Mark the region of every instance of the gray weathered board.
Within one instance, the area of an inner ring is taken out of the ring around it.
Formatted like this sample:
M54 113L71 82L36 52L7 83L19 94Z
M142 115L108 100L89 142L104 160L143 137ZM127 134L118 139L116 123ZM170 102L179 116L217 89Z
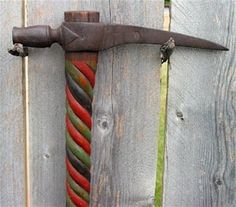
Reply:
M13 25L21 26L22 24L21 2L17 1L12 1L6 2L0 1L0 79L0 189L0 206L3 207L24 206L25 200L25 184L24 180L25 176L24 165L24 123L23 92L22 75L23 77L22 68L22 62L21 58L16 58L7 54L7 49L11 44L11 38L10 36Z
M105 22L122 23L138 25L156 28L161 28L163 19L163 0L140 1L132 0L121 1L97 0L49 0L25 0L28 8L23 12L23 1L18 0L12 1L2 0L0 4L1 48L1 67L0 71L1 97L1 147L0 206L12 207L25 206L25 198L29 199L31 207L65 207L65 140L64 135L65 128L64 119L65 115L64 70L64 52L57 44L45 49L29 49L28 67L29 117L29 156L25 158L25 134L24 105L22 65L21 59L6 54L7 49L11 44L11 27L16 26L22 26L23 14L26 14L28 25L43 24L49 24L53 27L58 27L63 20L63 12L69 10L98 10L101 14L101 21ZM156 141L158 129L159 97L159 75L160 61L158 60L159 46L143 46L129 45L106 51L99 54L99 63L95 90L94 113L93 146L92 160L93 164L92 173L92 206L110 207L115 206L152 206L155 187L156 164L157 146ZM29 163L29 193L25 195L25 162Z
M169 78L168 115L165 175L164 184L164 207L236 207L236 58L236 0L172 0L171 30L190 34L211 40L227 46L231 50L228 52L216 52L192 49L177 48L171 59L171 64ZM178 117L181 113L183 117Z

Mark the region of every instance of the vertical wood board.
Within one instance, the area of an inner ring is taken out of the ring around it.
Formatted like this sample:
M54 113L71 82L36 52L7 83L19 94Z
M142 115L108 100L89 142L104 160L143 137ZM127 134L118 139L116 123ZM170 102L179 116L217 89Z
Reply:
M11 56L7 51L8 48L12 46L12 40L11 35L13 26L22 26L22 1L0 1L0 60L1 64L0 69L0 121L0 129L1 133L0 140L0 184L1 188L0 193L0 206L15 207L19 207L24 206L25 200L25 174L24 163L25 159L24 152L24 118L23 111L24 113L23 105L22 64L22 58Z
M172 0L171 30L196 36L210 40L227 46L231 50L228 52L222 52L184 48L177 48L171 58L169 78L168 108L167 125L167 142L166 149L164 191L164 207L209 207L213 206L220 207L231 207L236 206L236 186L235 163L236 109L235 101L236 99L235 87L236 79L235 43L236 19L235 13L236 7L236 1L214 0L207 1L201 0L192 0L188 1L176 0Z
M159 91L159 70L160 66L158 46L142 46L128 45L99 53L99 63L96 82L94 106L94 123L92 147L92 160L93 164L92 171L92 199L91 206L142 206L153 205L153 199L155 187L156 163L157 146L156 141L158 131ZM65 206L65 166L64 162L65 152L65 142L64 133L65 129L64 118L65 114L64 73L64 51L58 46L54 44L51 48L41 49L29 49L29 87L30 145L30 160L31 206ZM101 15L101 21L106 22L132 24L156 28L162 28L163 10L163 0L147 1L110 1L106 0L86 1L48 1L38 0L28 2L28 25L43 24L49 24L55 28L63 21L63 12L69 10L99 10Z
M29 136L30 144L30 198L32 207L38 207L45 206L56 207L65 206L65 179L66 175L65 160L65 97L64 56L64 52L59 45L54 45L50 48L44 48L40 49L36 48L29 50L29 61L28 65L29 75L29 128L30 132ZM75 1L50 1L38 0L36 1L28 1L28 5L27 9L28 15L28 26L33 25L49 25L53 28L58 27L62 22L64 18L64 11L72 9L77 9Z
M92 184L93 188L92 195L92 206L102 206L106 207L113 206L154 206L154 201L156 166L158 123L159 115L159 76L160 62L158 57L159 51L159 46L127 45L108 50L100 53L99 64L97 75L97 80L95 89L94 112L94 134L92 146L93 152L92 158L93 162L93 167L92 171L93 175ZM110 1L105 8L109 8L109 15L102 20L110 23L129 24L157 28L161 28L163 23L163 1Z

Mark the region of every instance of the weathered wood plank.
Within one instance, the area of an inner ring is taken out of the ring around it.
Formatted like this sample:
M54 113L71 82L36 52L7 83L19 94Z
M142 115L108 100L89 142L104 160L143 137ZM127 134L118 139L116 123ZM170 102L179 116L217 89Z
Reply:
M159 74L160 62L158 59L158 52L159 48L155 46L144 46L130 45L116 48L100 53L99 65L97 75L97 80L95 92L94 111L94 123L93 152L92 156L93 164L93 177L92 206L101 206L105 207L116 206L153 206L155 186L156 165L157 145L156 141L158 130L159 96ZM161 28L163 19L163 1L157 0L153 1L110 1L105 8L109 10L109 14L103 21L115 23L139 25L156 28Z
M177 48L172 57L169 80L168 115L166 157L164 197L164 207L208 207L212 206L223 207L231 207L236 206L235 146L236 126L235 84L236 78L235 71L236 67L235 54L235 35L236 15L235 17L236 2L233 0L226 1L222 0L198 1L192 0L188 1L176 0L172 0L172 9L171 30L186 33L204 38L226 45L230 48L230 52L218 52L190 49ZM179 116L183 114L182 118Z
M22 1L0 1L0 60L1 64L0 71L0 124L1 137L0 140L0 167L0 184L1 188L0 193L0 206L14 207L18 207L24 206L25 200L25 183L24 154L24 120L23 97L22 93L23 89L22 80L23 75L22 72L22 59L12 56L7 53L7 48L12 47L11 32L13 26L22 26Z
M65 91L64 86L65 82L64 61L64 52L58 45L54 45L50 48L46 49L31 49L29 57L29 94L30 142L30 173L31 191L30 195L31 199L31 206L47 206L54 207L65 206L65 179L66 173L64 160L65 160ZM43 24L48 24L55 28L59 26L64 19L64 11L73 10L96 10L96 5L100 9L102 5L97 0L97 5L92 1L84 1L62 0L64 1L51 0L46 2L42 0L28 2L28 25Z
M59 207L65 206L65 178L66 174L65 165L65 126L64 122L65 118L65 99L64 86L65 82L64 73L64 52L58 45L54 45L50 48L40 49L30 49L29 54L29 61L28 65L29 75L29 125L30 153L30 198L32 207L41 206ZM60 25L64 18L64 10L77 9L75 1L50 1L38 0L38 1L28 1L28 25L44 24L48 24L55 28Z
M143 206L152 205L155 185L157 147L156 142L158 127L159 95L159 71L160 63L158 59L158 46L137 46L131 45L110 50L100 53L95 93L94 112L93 148L92 159L93 164L92 175L92 206ZM57 45L49 49L31 49L29 58L30 130L30 136L31 206L65 206L65 190L64 186L65 174L64 158L65 154L64 121L64 82L64 60L63 51ZM110 1L106 0L86 1L46 1L40 0L28 2L28 25L39 24L49 24L54 27L58 26L63 19L63 11L70 10L98 10L101 14L101 21L108 22L134 24L158 28L162 28L163 0L145 1Z

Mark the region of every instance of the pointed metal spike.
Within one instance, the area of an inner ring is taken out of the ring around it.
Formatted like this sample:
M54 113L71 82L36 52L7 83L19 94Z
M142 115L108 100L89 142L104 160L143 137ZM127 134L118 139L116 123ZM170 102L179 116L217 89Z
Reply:
M105 41L103 42L103 46L105 49L108 48L126 43L130 43L151 44L158 44L162 45L166 42L171 38L175 39L175 45L178 46L197 48L215 50L223 50L227 51L229 49L221 45L204 39L191 36L178 33L146 28L126 25L105 25L105 31L104 37Z

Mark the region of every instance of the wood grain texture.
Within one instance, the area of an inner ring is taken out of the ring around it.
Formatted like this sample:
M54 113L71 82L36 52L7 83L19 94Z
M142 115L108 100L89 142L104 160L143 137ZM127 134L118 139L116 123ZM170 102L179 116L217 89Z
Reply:
M7 49L12 46L11 33L13 26L22 26L22 1L0 1L0 60L1 64L0 71L0 127L1 134L0 139L0 184L1 188L0 193L0 206L15 207L20 207L24 206L25 200L25 181L24 158L24 134L23 97L22 93L23 89L22 82L22 58L17 58L8 54Z
M29 118L30 162L30 198L32 207L50 206L51 207L60 207L65 206L65 180L66 176L65 157L65 101L64 52L58 45L54 45L50 48L34 49L29 49L29 61L28 65L29 75ZM64 16L64 11L69 10L76 4L75 1L50 1L38 0L36 1L28 1L28 25L47 24L55 28L59 26L63 20Z
M100 53L95 90L94 111L94 123L92 149L92 158L93 162L92 177L92 202L91 206L103 206L101 207L120 206L124 207L133 206L154 206L154 200L156 165L157 145L156 141L158 130L159 96L159 74L160 62L158 58L159 47L155 46L144 46L130 45L115 48ZM102 21L106 22L137 25L156 28L161 28L163 19L163 1L110 1L105 8L109 10L108 15L104 15Z
M221 52L192 49L177 48L171 59L171 64L169 80L168 113L167 135L165 175L164 196L164 207L232 207L236 206L236 177L235 173L236 163L235 145L236 131L236 93L235 89L236 79L235 43L236 19L235 13L236 9L236 1L232 0L212 0L208 1L200 0L192 0L188 1L178 0L172 0L172 9L171 30L186 33L211 40L219 43L225 45L230 48L230 52Z
M153 199L155 187L156 163L157 146L156 141L158 131L159 91L159 74L160 62L158 57L160 48L156 46L139 46L131 45L105 51L100 53L96 84L94 106L94 123L92 147L92 160L93 164L92 171L92 201L91 206L103 207L118 206L153 206ZM65 150L65 129L64 118L65 114L64 73L64 53L59 46L54 45L49 49L29 49L29 87L30 137L31 207L42 206L59 207L65 205L65 166L64 162ZM41 24L49 24L53 27L57 27L63 20L63 12L67 10L95 10L100 11L102 21L107 22L133 24L156 28L161 28L163 19L163 0L147 1L132 1L87 0L75 1L71 0L51 1L38 0L28 2L28 25Z

